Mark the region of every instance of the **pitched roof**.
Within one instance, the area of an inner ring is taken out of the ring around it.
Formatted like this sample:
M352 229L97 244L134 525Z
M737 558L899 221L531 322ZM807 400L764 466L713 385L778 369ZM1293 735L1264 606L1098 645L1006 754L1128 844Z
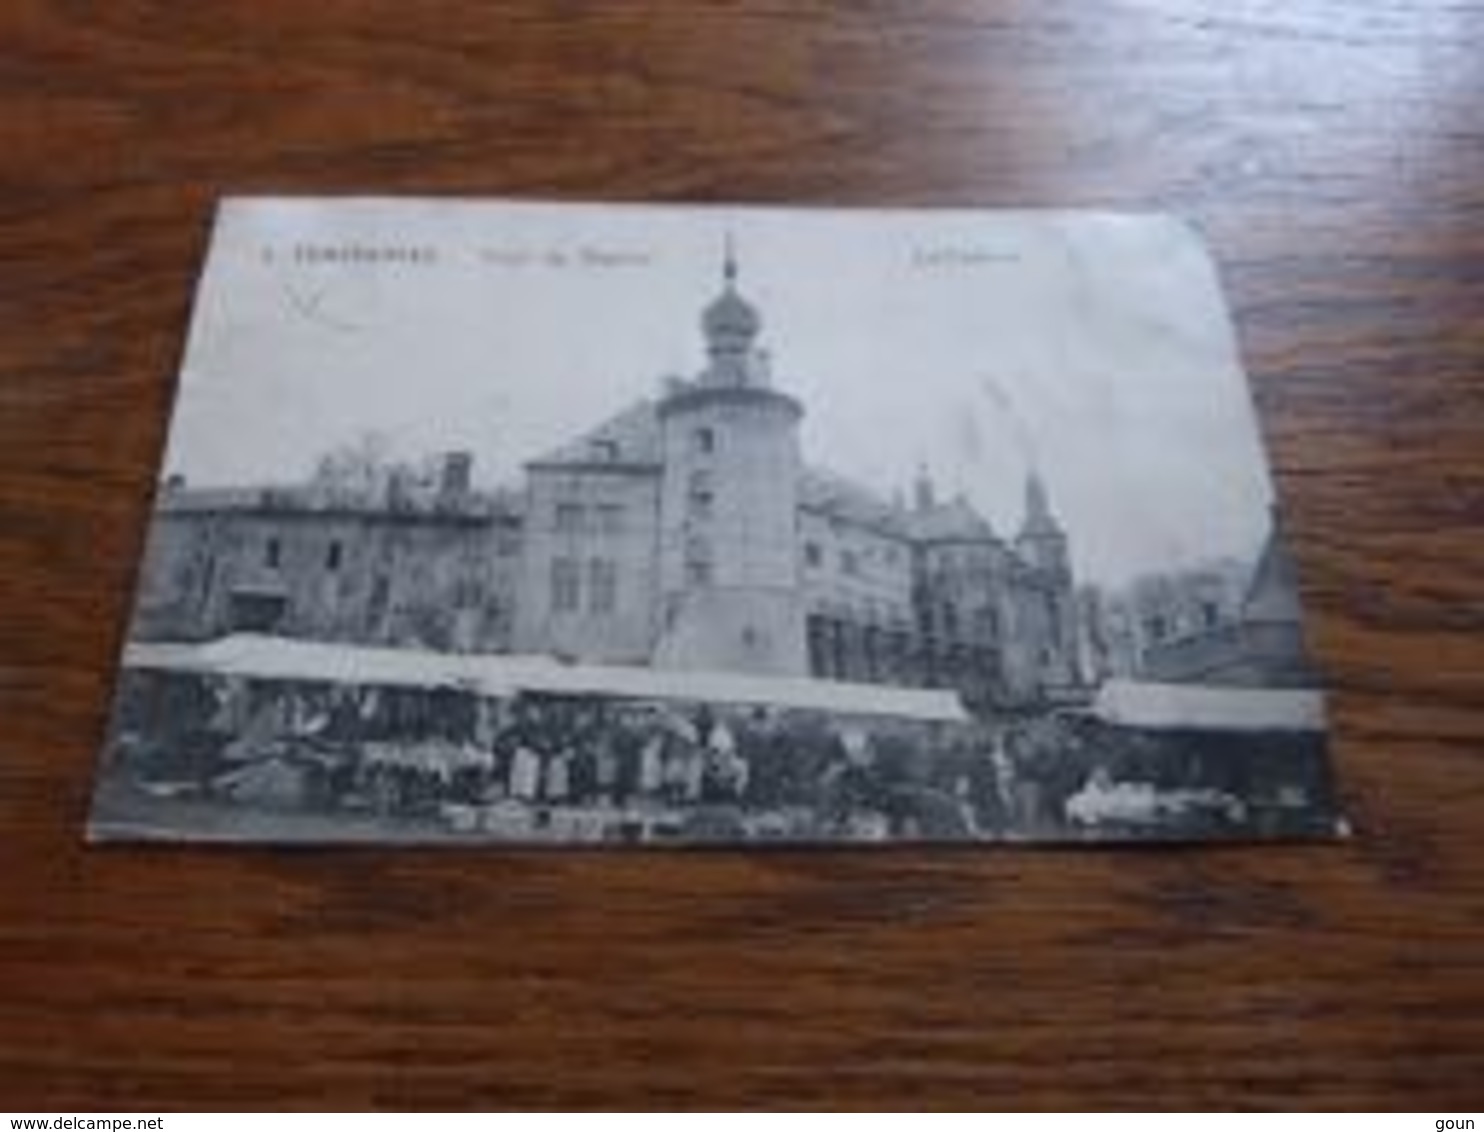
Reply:
M800 505L846 522L870 527L888 534L916 542L973 542L998 541L992 526L966 499L960 498L924 509L908 509L877 496L870 489L832 471L816 466L807 466L804 471L800 487Z
M658 467L662 460L660 430L655 402L647 398L636 402L570 441L528 462L528 466L590 466L600 464L612 464L619 467Z
M177 486L167 483L161 487L154 505L157 511L171 513L201 513L244 512L281 509L302 495L303 488L274 485L202 487ZM305 509L302 502L290 509Z
M310 484L287 486L163 487L154 502L156 512L173 515L266 514L277 515L306 514L451 518L468 521L519 517L524 508L524 495L505 487L489 491L472 491L451 500L429 492L412 493L394 505L383 492L347 493L319 487Z
M898 506L876 495L869 489L834 472L815 466L806 466L801 477L799 498L801 506L853 524L870 527L897 537L908 538L905 512Z
M1271 529L1243 601L1241 617L1245 622L1298 623L1302 618L1294 563L1279 529L1275 526Z
M989 522L965 500L961 498L908 514L908 525L911 537L920 542L966 541L989 541L997 538Z

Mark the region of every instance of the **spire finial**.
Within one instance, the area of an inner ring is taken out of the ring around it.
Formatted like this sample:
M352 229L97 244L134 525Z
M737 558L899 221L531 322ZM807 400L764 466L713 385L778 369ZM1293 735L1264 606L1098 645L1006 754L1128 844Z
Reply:
M1049 504L1045 484L1038 468L1033 465L1030 470L1026 482L1026 506L1028 514L1038 517L1049 515Z
M721 292L704 309L701 322L711 364L707 372L712 383L746 385L758 377L753 360L753 346L760 330L761 320L756 310L739 293L736 286L738 271L732 233L728 230L725 234L723 268L724 285Z
M932 509L936 504L934 483L926 460L919 459L914 484L914 506L917 511L927 511Z
M1033 465L1027 476L1025 490L1025 513L1021 529L1021 538L1062 534L1060 526L1052 514L1046 485L1038 468Z

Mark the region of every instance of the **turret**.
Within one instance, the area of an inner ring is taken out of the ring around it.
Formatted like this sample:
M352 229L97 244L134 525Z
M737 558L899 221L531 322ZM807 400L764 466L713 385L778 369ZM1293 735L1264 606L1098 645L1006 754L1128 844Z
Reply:
M1016 548L1030 565L1059 577L1070 577L1070 566L1065 532L1052 514L1045 484L1038 472L1033 470L1027 479L1025 490L1025 512L1022 524L1016 539Z
M1077 636L1077 613L1067 536L1052 512L1046 487L1039 473L1033 470L1027 479L1025 490L1025 515L1015 543L1019 557L1038 573L1037 589L1042 596L1046 619L1041 647L1040 677L1044 688L1068 687L1080 682Z

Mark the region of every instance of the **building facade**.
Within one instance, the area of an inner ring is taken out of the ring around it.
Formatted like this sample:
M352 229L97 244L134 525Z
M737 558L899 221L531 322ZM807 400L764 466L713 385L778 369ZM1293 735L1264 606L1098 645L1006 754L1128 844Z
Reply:
M315 483L284 488L194 489L167 482L157 500L140 580L132 634L141 639L203 640L238 630L320 639L442 649L504 651L512 639L523 538L517 500L506 492L480 496L459 483L468 461L456 454L449 459L442 488L430 493L396 481L375 497L348 497Z
M1241 687L1318 687L1318 677L1303 639L1297 581L1292 559L1274 513L1268 535L1254 564L1223 560L1184 570L1144 576L1118 594L1087 587L1079 592L1082 669L1095 683L1109 677Z
M168 484L157 505L135 627L138 637L190 639L243 630L427 647L551 654L585 661L960 688L971 703L1030 702L1080 684L1078 613L1068 543L1039 475L1026 485L1024 521L1013 539L1004 539L963 497L940 503L926 472L919 473L910 504L881 498L862 485L806 461L798 432L806 407L775 384L767 356L757 347L763 320L739 290L736 263L728 252L721 293L702 312L706 359L694 377L666 379L656 398L640 400L556 449L528 461L520 487L487 494L472 490L468 456L453 453L428 483L397 476L347 497L312 484L293 489L199 490Z

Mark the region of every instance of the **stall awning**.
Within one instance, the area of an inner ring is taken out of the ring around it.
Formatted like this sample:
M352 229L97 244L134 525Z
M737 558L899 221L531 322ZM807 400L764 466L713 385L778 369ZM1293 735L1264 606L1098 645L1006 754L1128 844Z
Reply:
M1325 726L1323 696L1317 691L1298 689L1272 689L1165 683L1119 679L1106 682L1100 689L1092 709L1094 715L1109 723L1161 729L1198 729L1228 731L1279 730L1298 731L1322 730Z
M708 671L674 671L635 666L568 664L547 656L510 654L463 654L310 641L254 634L237 634L202 644L138 643L127 646L124 663L128 668L195 672L266 680L425 688L460 687L498 698L522 692L649 701L677 701L813 710L837 715L880 716L928 722L966 722L969 718L956 691Z
M468 681L459 662L465 659L451 654L294 639L255 634L236 634L200 644L132 643L125 649L124 666L136 669L183 671L275 681L355 684L371 686L428 688L455 687Z
M470 659L491 676L496 686L509 682L527 691L566 695L589 695L651 701L682 701L812 710L839 715L884 716L930 722L966 722L969 718L957 693L951 690L903 688L885 685L851 683L801 677L785 677L709 671L671 670L634 666L564 664L544 658L489 656Z

